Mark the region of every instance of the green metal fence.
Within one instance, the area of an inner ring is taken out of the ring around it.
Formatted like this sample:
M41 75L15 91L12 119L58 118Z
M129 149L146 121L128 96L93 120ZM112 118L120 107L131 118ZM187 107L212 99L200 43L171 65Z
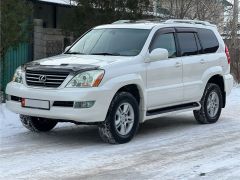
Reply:
M7 83L11 81L13 75L17 67L31 60L32 59L31 54L31 50L29 44L30 43L22 43L18 46L14 48L10 48L6 54L3 60L1 60L1 87L0 91L3 91L4 93Z

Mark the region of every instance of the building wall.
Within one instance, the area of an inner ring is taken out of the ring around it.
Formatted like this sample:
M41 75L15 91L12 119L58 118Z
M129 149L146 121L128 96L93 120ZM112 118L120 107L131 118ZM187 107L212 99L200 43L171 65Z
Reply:
M73 36L71 35L67 36L63 33L61 29L51 28L44 28L43 25L43 20L41 19L35 19L34 22L34 41L33 45L34 53L34 60L35 60L56 55L61 54L64 50L64 48L73 42Z
M55 18L54 6L49 4L37 3L35 4L34 5L34 19L42 19L43 21L43 26L49 28L55 28L55 24L54 20Z
M72 8L74 7L70 6L65 6L53 4L45 3L35 3L34 6L34 19L42 19L43 21L43 27L48 28L61 28L62 23L67 15L68 11Z
M56 28L60 28L62 27L62 23L68 18L65 17L68 17L68 12L71 10L69 9L74 7L70 7L58 6L56 10Z

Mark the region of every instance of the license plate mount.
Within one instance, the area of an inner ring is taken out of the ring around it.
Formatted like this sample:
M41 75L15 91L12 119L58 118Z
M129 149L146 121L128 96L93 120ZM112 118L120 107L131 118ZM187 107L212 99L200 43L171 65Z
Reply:
M50 101L45 100L31 99L26 98L22 98L21 102L21 106L25 108L41 109L44 110L50 110Z

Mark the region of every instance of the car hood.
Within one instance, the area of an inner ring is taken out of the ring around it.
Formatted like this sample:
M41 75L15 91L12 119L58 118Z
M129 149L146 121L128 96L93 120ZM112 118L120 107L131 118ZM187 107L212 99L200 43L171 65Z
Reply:
M89 55L75 55L63 54L61 55L52 57L39 60L31 62L34 64L37 64L43 66L60 66L64 65L64 66L68 65L72 66L77 65L75 66L84 65L91 65L101 67L105 66L117 61L130 59L133 57L115 56Z

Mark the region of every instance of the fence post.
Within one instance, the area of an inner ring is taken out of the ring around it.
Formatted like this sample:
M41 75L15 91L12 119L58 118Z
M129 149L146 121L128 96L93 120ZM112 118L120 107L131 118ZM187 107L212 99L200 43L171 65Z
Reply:
M45 47L44 42L45 44L43 37L43 20L41 19L34 19L34 26L33 43L33 59L35 60L40 59L45 57L45 53L44 49Z
M3 83L4 85L4 75L3 71L4 63L4 59L1 59L1 56L0 58L0 102L1 104L4 100L4 88L3 90L4 86Z

